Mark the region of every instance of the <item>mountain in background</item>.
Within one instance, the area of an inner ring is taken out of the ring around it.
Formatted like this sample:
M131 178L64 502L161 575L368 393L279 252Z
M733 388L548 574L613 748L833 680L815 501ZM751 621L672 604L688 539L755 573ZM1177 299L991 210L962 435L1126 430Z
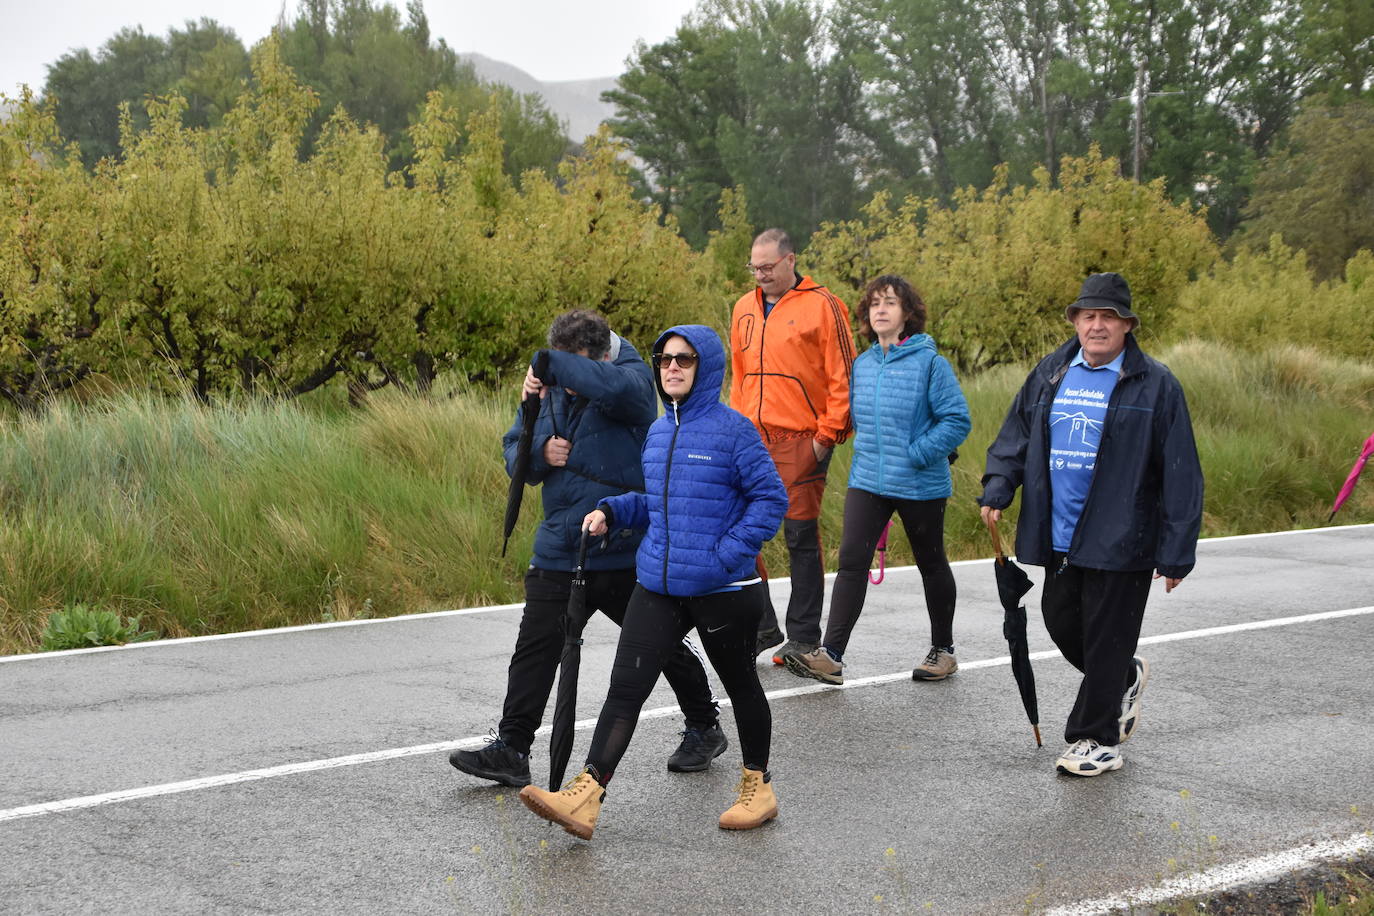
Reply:
M616 88L617 76L582 80L547 82L540 81L518 67L474 53L460 54L461 59L471 64L479 78L489 82L505 84L520 94L535 93L541 96L550 110L567 124L569 138L580 144L588 134L595 133L600 123L614 115L614 106L601 101L600 96L603 91Z

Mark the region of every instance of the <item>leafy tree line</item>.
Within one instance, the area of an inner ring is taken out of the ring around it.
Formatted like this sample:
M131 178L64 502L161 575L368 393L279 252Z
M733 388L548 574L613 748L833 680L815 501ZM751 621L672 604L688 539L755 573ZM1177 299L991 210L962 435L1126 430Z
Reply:
M433 40L421 0L407 0L405 21L393 5L371 0L301 0L297 16L276 28L282 59L319 98L303 136L302 155L314 150L327 121L341 108L356 121L376 126L384 139L389 166L395 171L412 162L415 151L407 130L422 111L430 92L439 91L463 118L488 106L495 93L503 134L508 140L504 155L506 172L514 177L532 166L552 172L570 147L563 126L537 95L518 95L507 87L484 84L442 39ZM144 100L178 93L185 101L184 123L193 127L219 126L232 109L250 78L249 53L233 31L205 17L169 31L165 39L132 27L121 30L94 53L83 47L50 64L42 95L54 102L58 127L65 139L78 143L87 168L120 151L119 104L128 102L136 128L148 127Z
M401 173L390 169L382 132L336 111L305 158L298 153L320 102L284 62L278 41L255 49L252 79L217 127L192 127L187 99L177 94L146 103L146 127L124 108L120 152L87 172L77 147L63 142L50 106L26 96L0 133L0 398L29 410L94 377L120 386L189 392L205 402L240 393L289 398L330 385L346 385L354 398L385 385L425 392L446 376L445 386L499 382L518 372L554 314L574 304L599 308L630 338L644 344L669 322L698 321L724 328L730 302L752 282L743 269L756 224L745 187L726 189L704 249L690 248L673 217L637 197L620 147L602 138L560 164L556 177L530 169L517 182L509 178L499 99L466 119L436 91L406 135L414 161ZM931 303L934 335L965 371L1026 359L1065 334L1062 311L1086 273L1111 269L1129 276L1151 335L1197 334L1257 347L1281 338L1359 357L1374 347L1374 294L1369 255L1320 245L1341 206L1367 213L1374 172L1374 105L1354 101L1338 108L1304 110L1293 131L1305 150L1268 178L1261 212L1285 229L1229 262L1200 211L1171 198L1164 178L1136 184L1095 147L1017 185L1004 164L985 188L957 188L952 199L879 193L851 218L823 224L803 253L802 268L852 300L870 276L893 270L910 276ZM1343 215L1341 245L1362 244L1359 220ZM1310 252L1281 239L1305 227L1313 233Z
M632 195L618 147L599 141L559 165L556 177L529 169L516 184L505 172L500 99L466 119L436 90L407 134L414 160L404 173L390 172L383 133L337 110L321 127L310 157L297 155L319 103L315 91L296 80L275 40L254 49L253 79L217 128L189 127L187 102L180 94L147 103L145 128L124 107L120 155L102 160L94 174L81 167L78 148L63 145L51 109L26 96L0 134L0 397L28 408L96 373L129 384L190 392L206 402L237 391L291 397L344 380L355 394L391 383L424 392L446 370L472 381L494 380L528 357L555 313L573 303L601 309L627 333L643 339L654 333L661 303L674 302L685 317L713 317L699 290L720 286L680 238Z
M1335 106L1374 93L1374 7L1365 0L1149 0L1143 3L1070 0L837 0L823 6L813 0L704 0L667 41L639 47L618 88L604 96L618 107L613 126L644 163L639 190L666 214L674 214L691 243L700 245L714 227L721 190L742 185L749 189L752 222L787 225L802 238L825 222L846 220L877 191L954 201L959 187L988 187L1002 164L1012 185L1031 185L1038 167L1055 179L1062 156L1084 156L1094 144L1140 181L1164 178L1173 199L1205 206L1212 229L1226 239L1244 218L1257 166L1281 141L1304 101Z

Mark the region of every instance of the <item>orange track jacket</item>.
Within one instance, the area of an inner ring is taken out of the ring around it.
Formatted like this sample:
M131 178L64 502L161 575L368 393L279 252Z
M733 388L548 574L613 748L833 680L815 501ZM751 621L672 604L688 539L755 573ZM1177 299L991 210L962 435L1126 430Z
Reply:
M731 365L730 406L751 419L766 441L810 436L829 446L844 441L851 430L849 391L850 374L855 355L848 309L837 296L808 277L800 277L796 285L781 297L765 320L762 291L757 288L739 299L734 307L731 325Z

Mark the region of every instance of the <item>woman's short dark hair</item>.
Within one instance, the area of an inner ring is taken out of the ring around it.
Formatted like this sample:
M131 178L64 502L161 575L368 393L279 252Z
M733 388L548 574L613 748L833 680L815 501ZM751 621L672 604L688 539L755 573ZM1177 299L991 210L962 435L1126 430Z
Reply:
M857 309L861 333L871 342L878 338L868 322L869 310L872 304L884 290L891 288L901 303L904 320L902 338L924 332L927 319L927 308L921 296L905 279L897 275L881 275L868 284L860 298Z
M606 319L597 312L585 309L574 309L556 317L549 328L547 339L551 348L573 353L585 351L589 359L600 360L610 351L610 329Z

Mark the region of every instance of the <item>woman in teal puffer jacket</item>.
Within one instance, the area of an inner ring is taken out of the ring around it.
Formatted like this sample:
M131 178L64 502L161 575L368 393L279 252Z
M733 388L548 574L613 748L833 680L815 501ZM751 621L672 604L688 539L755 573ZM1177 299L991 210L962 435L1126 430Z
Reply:
M874 343L854 363L851 385L851 406L855 435L837 572L823 644L812 651L784 656L785 665L798 675L837 684L843 682L843 653L864 604L870 567L879 537L895 511L902 521L922 577L932 636L930 650L913 671L913 680L940 680L957 670L952 629L956 597L955 581L944 551L943 531L945 503L952 492L950 458L972 428L967 404L949 362L938 354L933 339L925 333L926 308L918 293L902 277L885 274L870 282L857 307L862 332Z

